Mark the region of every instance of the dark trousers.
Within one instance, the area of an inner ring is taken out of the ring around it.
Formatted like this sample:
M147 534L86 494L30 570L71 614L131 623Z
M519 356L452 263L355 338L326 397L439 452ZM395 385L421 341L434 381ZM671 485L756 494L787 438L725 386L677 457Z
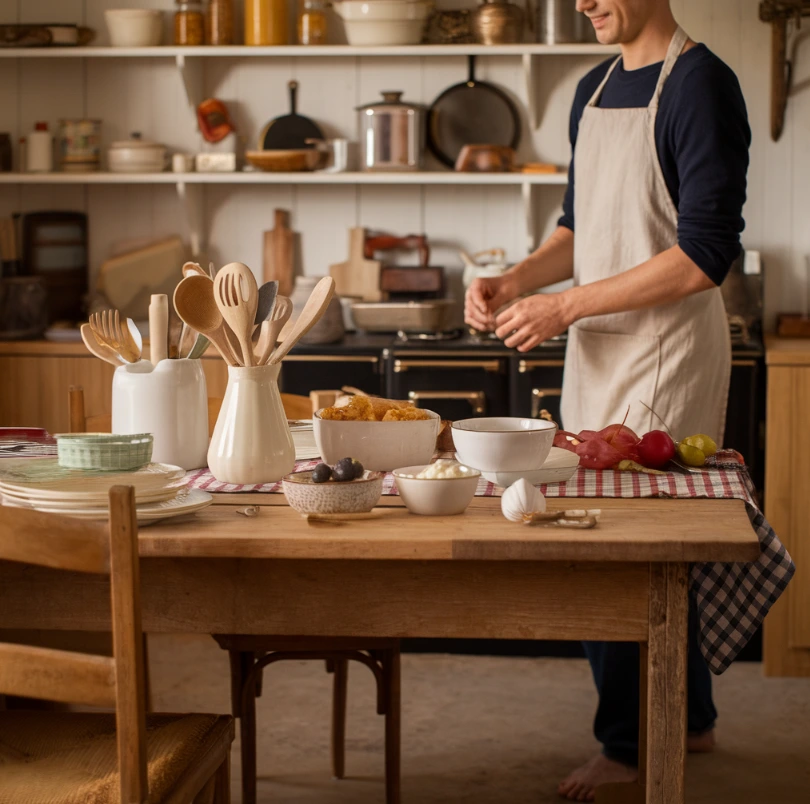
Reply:
M633 766L638 764L639 702L639 648L637 643L583 642L584 649L591 666L599 697L599 702L594 724L594 734L603 747L604 754L611 759ZM689 638L687 672L688 733L701 733L713 727L718 716L712 700L712 687L710 671L699 649L696 611L690 605L689 618Z

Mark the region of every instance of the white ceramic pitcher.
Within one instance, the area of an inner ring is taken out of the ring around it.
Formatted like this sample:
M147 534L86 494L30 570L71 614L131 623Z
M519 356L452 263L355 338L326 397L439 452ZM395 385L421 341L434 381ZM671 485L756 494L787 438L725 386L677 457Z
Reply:
M206 381L200 360L174 359L162 360L154 367L147 359L118 367L114 373L112 397L112 431L119 434L152 433L154 437L153 461L175 465L190 470L205 466L208 443L208 415Z
M208 451L208 466L216 479L225 483L250 485L275 482L295 469L295 449L278 388L278 380L281 364L269 366L228 368L228 385Z

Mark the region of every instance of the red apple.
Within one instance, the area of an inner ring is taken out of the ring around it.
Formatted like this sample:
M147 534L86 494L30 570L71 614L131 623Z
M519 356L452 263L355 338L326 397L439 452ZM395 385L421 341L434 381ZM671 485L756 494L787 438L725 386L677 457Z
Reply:
M642 437L636 447L640 463L644 466L651 469L659 469L666 465L675 455L675 445L672 439L665 431L655 430L649 432Z

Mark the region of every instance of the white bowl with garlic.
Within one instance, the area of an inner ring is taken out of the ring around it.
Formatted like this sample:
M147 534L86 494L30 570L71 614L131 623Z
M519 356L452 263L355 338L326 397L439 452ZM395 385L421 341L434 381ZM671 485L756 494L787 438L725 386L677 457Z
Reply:
M431 464L412 466L396 469L393 473L399 494L410 513L427 516L449 516L463 514L475 495L481 472L451 460L439 460Z

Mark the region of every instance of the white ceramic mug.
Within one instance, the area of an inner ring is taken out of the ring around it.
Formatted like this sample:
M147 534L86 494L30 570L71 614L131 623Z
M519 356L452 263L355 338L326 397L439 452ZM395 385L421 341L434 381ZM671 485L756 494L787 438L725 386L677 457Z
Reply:
M118 367L114 374L112 400L112 431L119 434L152 433L154 437L153 461L179 466L187 470L205 467L208 444L208 409L205 377L200 360L174 359L162 361L155 367L147 360Z
M295 449L278 388L278 380L281 364L255 367L229 367L227 388L208 452L208 465L215 478L223 483L252 485L274 482L293 471L295 466Z

